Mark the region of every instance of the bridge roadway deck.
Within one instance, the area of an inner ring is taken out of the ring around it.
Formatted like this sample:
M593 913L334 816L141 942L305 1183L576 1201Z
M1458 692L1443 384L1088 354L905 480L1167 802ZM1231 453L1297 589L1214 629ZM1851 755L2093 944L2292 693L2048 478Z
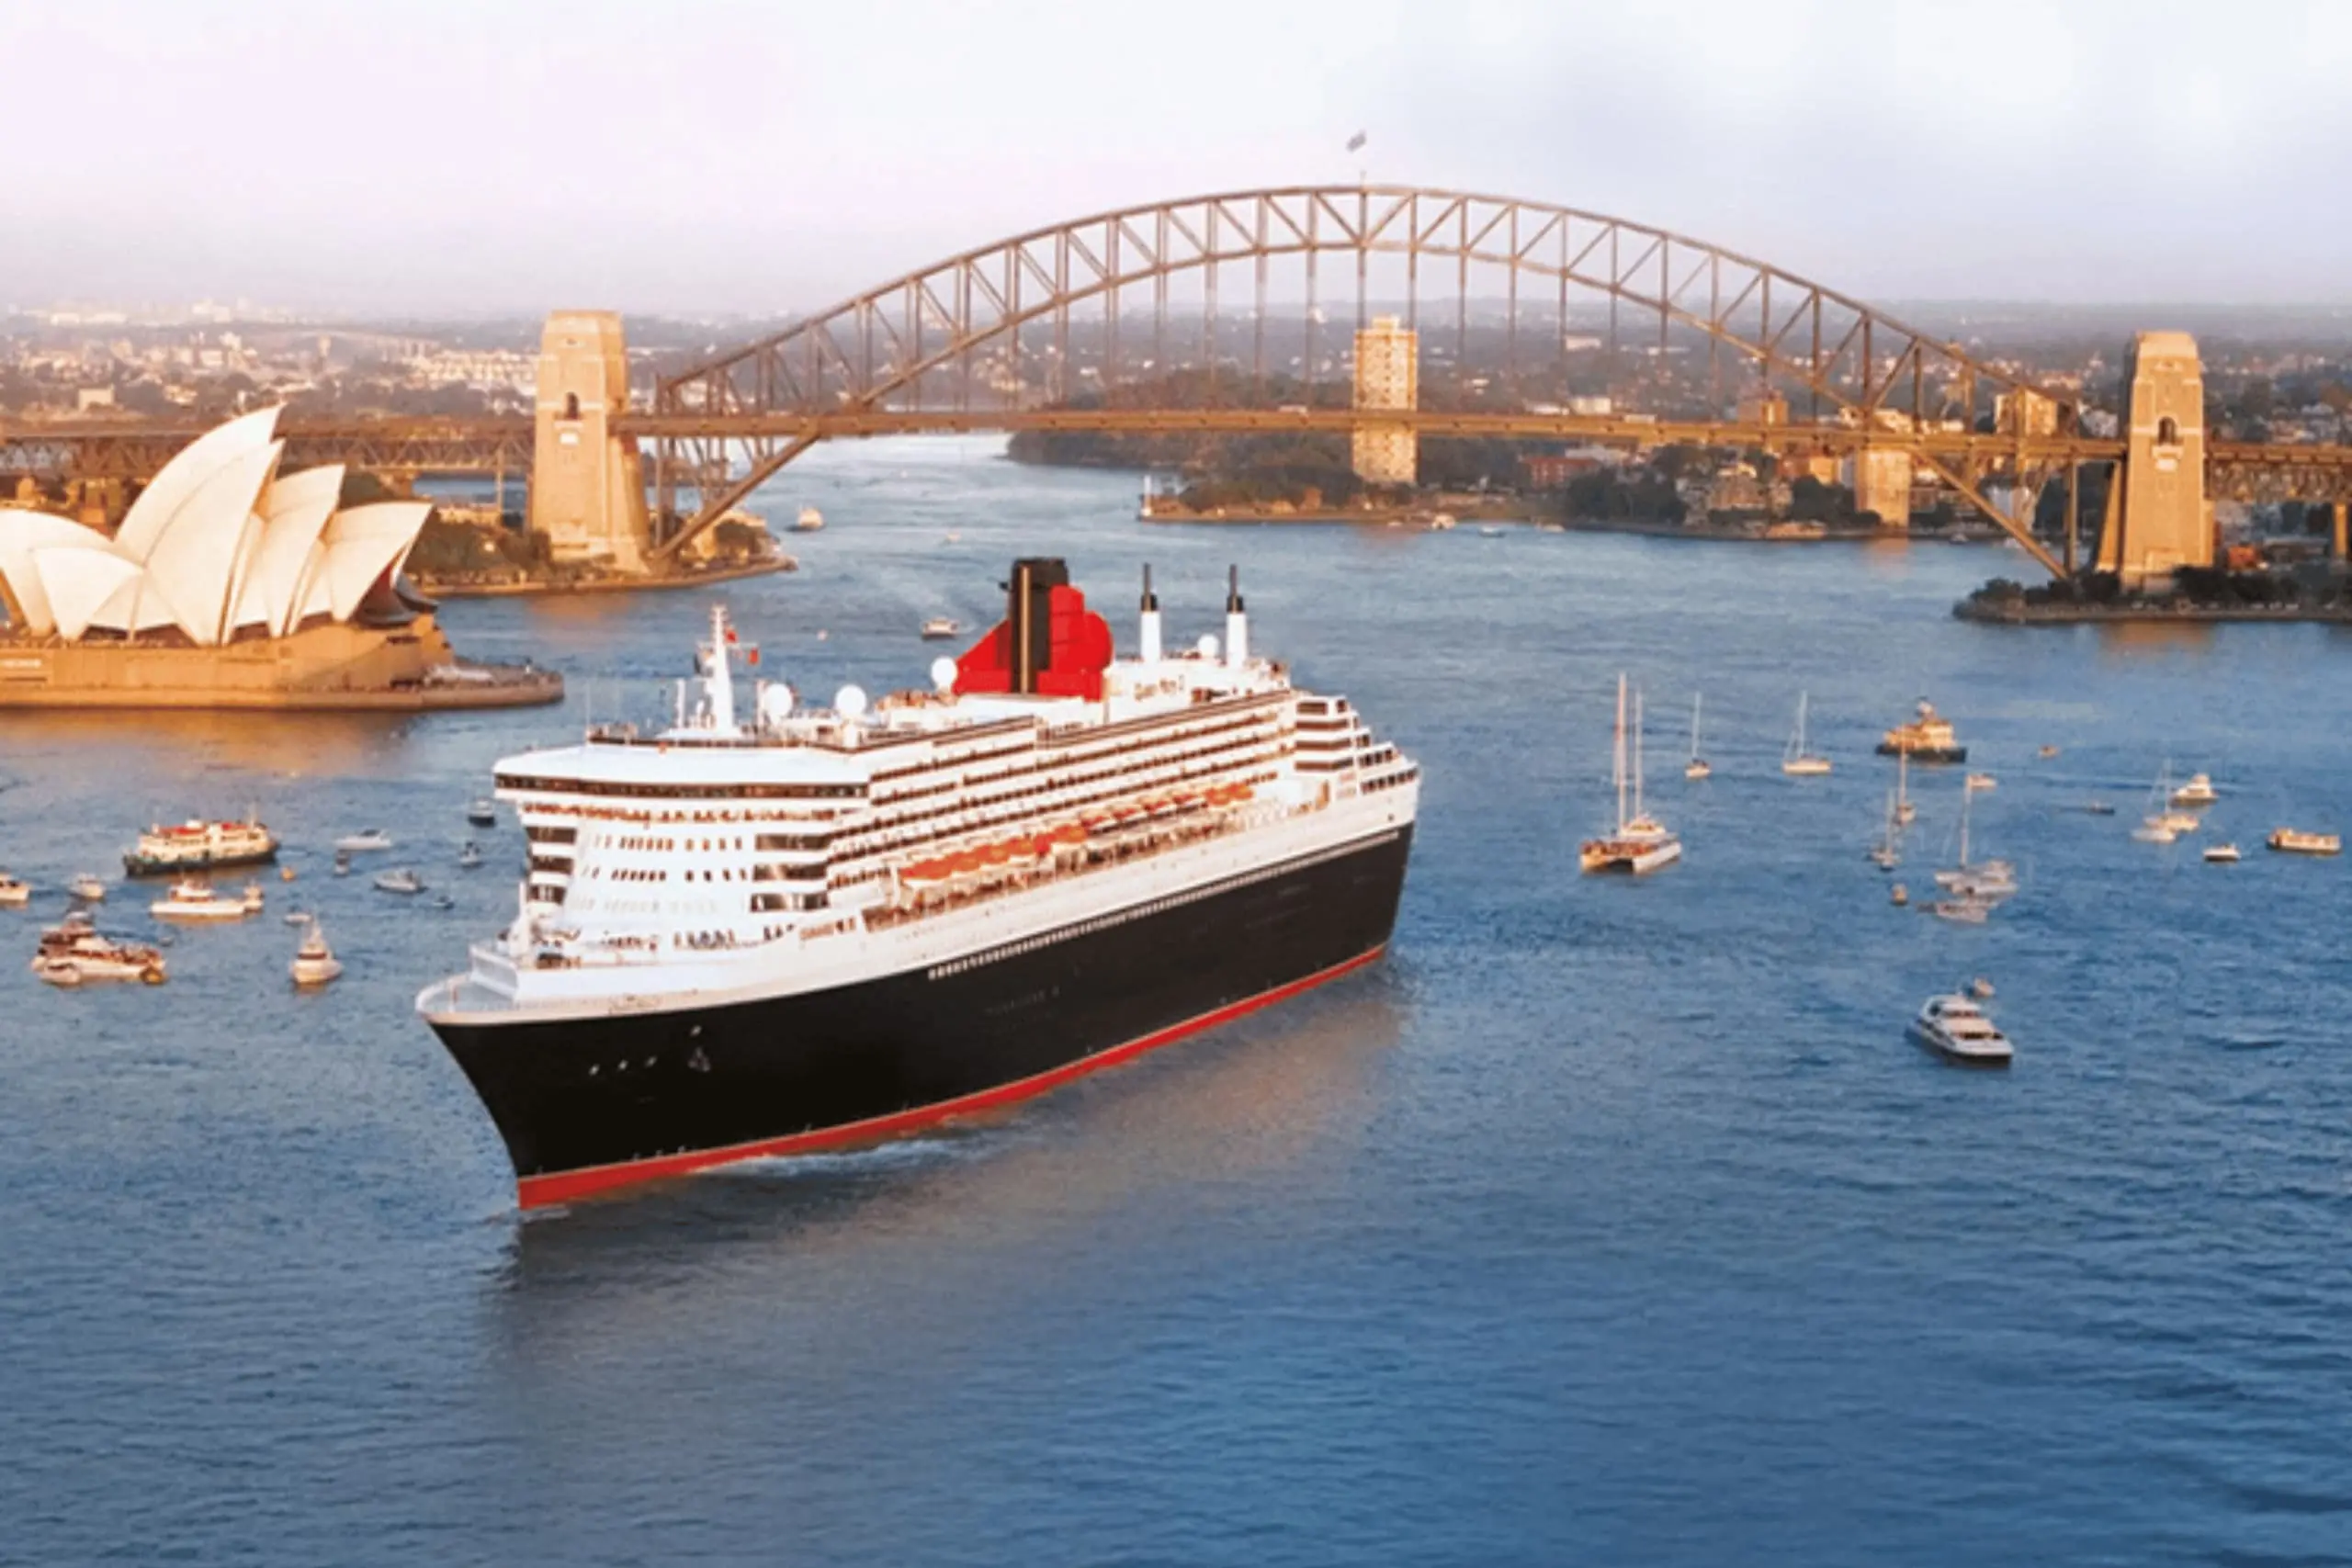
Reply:
M1915 432L1832 423L1767 423L1544 412L1215 407L1189 409L854 409L820 414L630 413L615 422L616 432L642 440L717 438L768 443L916 434L1073 431L1117 434L1344 434L1364 424L1409 427L1422 436L1547 440L1636 448L1679 444L1842 455L1866 449L1911 451L1967 470L2114 460L2124 455L2121 440L2081 435L2019 436L1941 429ZM534 426L527 415L477 418L290 420L283 425L291 467L339 460L376 471L403 474L523 474L530 465ZM0 473L137 480L152 475L174 451L204 432L200 421L0 420ZM2215 441L2208 444L2209 486L2217 498L2245 500L2352 500L2352 446Z

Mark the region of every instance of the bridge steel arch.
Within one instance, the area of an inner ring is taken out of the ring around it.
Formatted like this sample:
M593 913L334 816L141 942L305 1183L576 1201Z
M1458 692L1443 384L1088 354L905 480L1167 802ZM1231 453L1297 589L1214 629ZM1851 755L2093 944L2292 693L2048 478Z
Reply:
M656 435L657 519L676 519L680 490L697 492L697 511L663 527L656 553L671 554L819 440L925 409L956 416L940 423L966 429L1067 399L1072 320L1102 334L1105 386L1117 382L1123 304L1138 290L1152 297L1153 364L1165 371L1170 281L1189 276L1203 304L1201 345L1214 368L1220 282L1240 268L1255 305L1256 376L1261 382L1271 263L1294 256L1304 264L1305 363L1313 379L1320 262L1351 257L1360 325L1374 257L1402 260L1407 312L1423 326L1423 278L1433 275L1454 312L1458 344L1467 333L1474 268L1503 274L1510 353L1517 352L1522 309L1549 322L1550 351L1565 353L1572 303L1606 299L1612 347L1622 343L1620 313L1631 311L1664 353L1674 333L1705 341L1711 372L1725 355L1758 387L1804 398L1813 425L1790 425L1792 439L1829 420L1848 428L1843 446L1906 450L2006 529L2054 575L2063 570L2030 532L2031 496L2056 461L2018 420L2014 452L1989 457L1976 426L1993 394L2028 392L2054 403L2061 444L2080 429L2075 396L2041 388L1841 293L1770 263L1659 228L1578 209L1484 194L1397 186L1299 186L1195 197L1092 214L966 251L861 293L769 336L660 378L650 427L680 432ZM2004 513L1983 488L1996 471L2010 478L2018 508ZM1189 409L1186 428L1218 428L1213 411Z

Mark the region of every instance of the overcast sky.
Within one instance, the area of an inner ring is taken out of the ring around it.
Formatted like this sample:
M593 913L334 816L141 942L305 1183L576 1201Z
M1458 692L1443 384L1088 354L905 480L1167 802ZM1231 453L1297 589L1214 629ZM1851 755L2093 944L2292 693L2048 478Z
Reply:
M313 308L475 313L580 304L673 311L801 310L1019 229L1165 196L1355 175L1344 139L1365 130L1372 176L1564 202L1679 229L1871 299L2352 302L2352 219L2342 164L2352 152L2352 3L1816 0L1536 3L936 0L640 0L209 3L206 0L10 0L0 6L1 305L239 298Z

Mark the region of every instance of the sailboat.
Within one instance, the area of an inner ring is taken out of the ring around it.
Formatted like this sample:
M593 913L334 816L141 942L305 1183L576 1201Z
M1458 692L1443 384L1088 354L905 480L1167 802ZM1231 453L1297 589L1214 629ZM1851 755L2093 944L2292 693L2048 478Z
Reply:
M2013 895L2017 889L2014 865L2005 860L1991 860L1972 863L1970 857L1970 802L1973 793L1964 787L1958 838L1959 862L1955 868L1935 872L1935 880L1939 886L1967 900L1980 901L1990 905Z
M2133 839L2145 842L2172 843L2181 834L2197 830L2201 825L2201 818L2194 812L2177 808L2173 805L2170 764L2168 759L2163 765L2150 797L2150 810L2143 818L2143 826L2133 831Z
M1895 795L1890 792L1885 818L1881 837L1869 851L1869 858L1883 870L1892 872L1900 863L1900 842L1901 828L1897 817L1897 804Z
M1894 818L1898 826L1907 827L1917 819L1917 808L1907 795L1907 777L1908 753L1898 753L1898 784L1894 810Z
M1700 780L1707 778L1713 773L1711 764L1701 756L1699 747L1701 710L1701 695L1694 693L1691 728L1690 754L1684 770L1686 780Z
M1808 694L1801 692L1796 726L1785 752L1781 767L1782 773L1792 776L1817 776L1828 774L1833 769L1829 759L1809 752L1806 731Z
M1614 833L1585 841L1580 848L1580 866L1586 874L1617 872L1642 874L1675 862L1681 854L1680 840L1645 811L1642 797L1640 698L1636 697L1633 763L1629 771L1627 761L1626 680L1621 673L1618 691L1612 770L1617 799L1617 824ZM1629 772L1633 796L1633 815L1626 814Z

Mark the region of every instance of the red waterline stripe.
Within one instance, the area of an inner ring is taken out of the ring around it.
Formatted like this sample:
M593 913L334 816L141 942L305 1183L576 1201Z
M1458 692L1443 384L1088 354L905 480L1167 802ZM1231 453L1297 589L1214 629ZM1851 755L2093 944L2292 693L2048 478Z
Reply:
M1280 1002L1366 965L1383 955L1384 944L1325 970L1044 1073L988 1090L885 1116L785 1137L517 1179L518 1201L523 1210L536 1209L748 1159L810 1153L887 1140L955 1117L1017 1103L1046 1092L1081 1076L1133 1059L1153 1050Z

